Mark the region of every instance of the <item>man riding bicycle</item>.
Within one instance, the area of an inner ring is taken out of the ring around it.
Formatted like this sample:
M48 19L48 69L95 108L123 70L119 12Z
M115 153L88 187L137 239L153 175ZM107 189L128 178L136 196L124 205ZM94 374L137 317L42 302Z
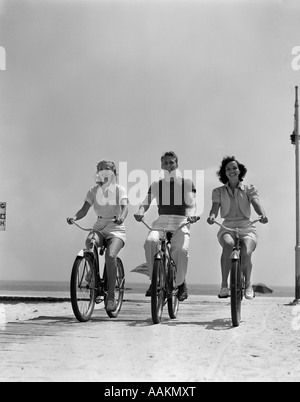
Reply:
M157 201L159 218L151 225L156 228L165 228L172 233L185 221L187 216L193 221L196 214L196 190L193 183L190 179L184 179L181 175L178 169L178 156L173 152L165 152L161 158L161 167L164 172L164 178L151 184L146 198L140 206L138 211L134 216L137 221L141 221L154 199ZM185 301L188 297L188 291L185 280L187 272L188 262L188 252L190 236L189 224L175 233L171 241L172 253L172 257L177 267L177 273L176 284L178 288L178 297L179 301ZM144 246L150 281L152 278L154 257L158 250L160 231L151 231L148 236ZM147 298L151 296L151 284L146 294Z

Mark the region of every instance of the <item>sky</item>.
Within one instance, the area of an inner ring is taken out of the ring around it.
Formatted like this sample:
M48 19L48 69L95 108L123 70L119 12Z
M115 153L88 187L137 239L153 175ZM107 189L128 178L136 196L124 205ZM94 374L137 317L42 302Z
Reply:
M94 184L96 165L101 159L111 159L119 166L126 166L127 190L132 196L126 223L127 243L121 254L128 282L148 282L146 277L130 271L145 261L143 246L147 229L133 219L137 208L134 195L138 192L140 173L150 180L152 170L160 170L160 158L163 152L173 150L179 156L179 169L203 173L205 181L198 186L200 222L191 227L190 255L187 284L221 284L220 265L221 248L217 240L217 226L209 226L206 222L211 206L211 191L220 185L216 173L224 156L233 155L249 169L244 183L256 185L269 219L269 225L258 225L259 245L253 256L253 282L263 282L269 285L293 286L295 282L295 147L289 142L294 126L295 86L300 84L300 71L296 68L294 48L300 45L300 6L298 1L196 0L1 0L0 5L0 46L5 57L5 69L0 69L0 201L7 203L6 231L0 231L0 280L68 281L75 256L84 244L86 233L66 224L66 218L79 210L87 192ZM96 221L93 209L80 223L88 228ZM157 206L152 206L146 217L149 223L157 217ZM140 197L147 184L140 189Z

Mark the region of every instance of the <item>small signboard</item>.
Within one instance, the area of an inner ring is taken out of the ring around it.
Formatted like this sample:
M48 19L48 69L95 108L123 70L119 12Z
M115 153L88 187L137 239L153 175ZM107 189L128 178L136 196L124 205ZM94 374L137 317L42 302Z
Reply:
M0 231L5 231L6 229L6 202L1 202L0 200Z

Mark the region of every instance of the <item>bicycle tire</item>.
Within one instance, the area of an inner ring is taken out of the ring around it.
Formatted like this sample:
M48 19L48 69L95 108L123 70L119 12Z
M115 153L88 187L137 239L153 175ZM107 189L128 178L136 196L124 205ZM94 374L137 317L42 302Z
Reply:
M154 324L158 324L161 322L164 303L165 301L165 274L163 260L161 259L155 259L154 261L152 278L151 295L151 308L152 320Z
M115 311L111 312L106 311L107 315L111 318L117 318L120 312L122 307L125 287L125 273L123 264L121 259L118 256L117 261L117 277L115 289L115 298L117 305L117 307ZM107 269L106 264L105 264L103 276L104 278L105 300L105 304L106 304L107 296L107 290L108 286L107 277Z
M240 260L237 259L232 261L230 281L231 283L231 311L232 323L234 327L238 327L240 325L241 317L241 312L242 290L242 285L240 265Z
M79 322L85 322L89 321L93 313L95 305L96 291L96 270L93 256L86 254L82 257L77 257L74 262L72 270L70 286L70 291L72 308L75 316Z
M178 294L178 290L176 290L176 279L177 269L175 263L173 262L168 261L168 288L170 292L170 295L168 299L168 307L169 317L172 319L176 319L178 314L179 306Z

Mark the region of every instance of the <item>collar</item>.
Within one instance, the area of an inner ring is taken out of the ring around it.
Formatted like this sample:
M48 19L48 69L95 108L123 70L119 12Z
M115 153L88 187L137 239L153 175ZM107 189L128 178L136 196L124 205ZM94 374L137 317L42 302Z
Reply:
M115 184L117 183L112 183L107 187L105 187L98 185L99 186L99 190L100 188L104 194L105 191L109 191L111 193L115 193L117 185Z
M244 184L240 181L237 187L238 188L244 191L245 189L245 184ZM225 187L231 190L232 190L230 186L229 187L229 183L228 181L225 185Z
M170 179L173 178L175 179L173 180L182 180L182 176L181 172L177 169L174 169L170 174L166 171L164 171L162 172L163 176L163 180L167 181L165 182L170 182Z

